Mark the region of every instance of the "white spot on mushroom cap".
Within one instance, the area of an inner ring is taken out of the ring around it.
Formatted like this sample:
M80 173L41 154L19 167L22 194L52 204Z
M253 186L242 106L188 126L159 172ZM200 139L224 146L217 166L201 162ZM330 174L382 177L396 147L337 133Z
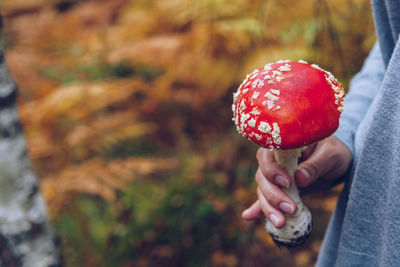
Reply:
M269 149L271 151L275 150L275 148L273 144L273 139L271 137L267 137L269 138L266 138L265 145L265 147Z
M325 77L328 82L335 93L335 104L338 105L338 111L341 112L343 111L343 104L344 104L342 99L344 95L344 91L340 86L336 85L339 84L335 77L329 72L323 70L325 73Z
M270 92L267 92L264 96L268 98L270 100L275 101L279 100L279 97L275 95Z
M258 129L260 132L265 133L271 133L272 128L271 127L267 122L262 122L264 121L260 122Z
M279 96L280 95L280 91L275 89L271 89L270 92L274 94Z
M242 111L246 109L246 106L244 102L244 99L242 99L242 101L240 103L239 109Z
M250 78L251 78L259 71L256 69L254 69L252 73L246 75L246 77L243 81L238 88L238 89L234 94L233 96L234 100L235 102L237 98L241 91L241 89L243 86L247 86L247 84ZM248 90L247 88L242 91L243 94L247 92Z
M268 107L268 109L273 109L275 106L275 101L279 100L279 96L276 96L279 95L280 93L280 91L272 89L269 92L265 92L267 93L263 96L267 98L267 100L262 102L262 106L263 105ZM274 94L278 94L276 95Z
M327 72L324 70L316 64L311 64L311 68L312 67L321 71Z
M287 64L283 65L278 68L278 70L282 72L286 71L290 71L291 69L291 65Z
M262 113L255 107L250 113L254 115L258 115Z
M241 116L241 124L244 124L251 116L251 115L247 113L243 113Z
M270 100L265 101L267 102L267 105L268 109L273 109L275 105L274 106L274 101Z
M246 121L251 117L250 114L246 113L242 113L240 119L239 131L243 136L244 134L244 129L248 127L247 126Z
M273 75L272 73L273 78L274 76L278 76L282 75L282 72L278 71L272 71Z
M274 139L274 141L277 147L281 145L281 136L276 136Z
M260 79L256 79L258 80L253 81L251 85L252 85L252 88L260 87L260 81L263 83Z
M252 118L247 122L248 124L248 125L254 128L256 124L256 120L253 118Z
M267 71L272 70L272 66L271 68L272 63L269 63L265 65L263 69Z
M239 121L239 112L236 111L235 113L235 117L237 124ZM237 111L237 108L236 109Z
M276 145L280 145L281 143L280 128L278 124L277 123L273 123L273 130L271 134L273 138L274 142Z
M240 94L240 90L236 91L238 92L233 93L233 97L234 103L236 101L239 94Z

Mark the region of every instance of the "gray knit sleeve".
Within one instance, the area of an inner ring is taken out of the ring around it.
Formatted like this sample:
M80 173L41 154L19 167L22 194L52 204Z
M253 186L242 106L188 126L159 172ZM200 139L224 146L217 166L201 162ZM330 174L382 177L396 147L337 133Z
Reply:
M368 110L378 91L383 79L385 71L385 68L378 43L376 43L366 60L360 72L355 75L350 84L350 88L345 100L344 110L341 116L339 128L334 135L336 137L348 147L352 154L354 153L354 137L358 127Z

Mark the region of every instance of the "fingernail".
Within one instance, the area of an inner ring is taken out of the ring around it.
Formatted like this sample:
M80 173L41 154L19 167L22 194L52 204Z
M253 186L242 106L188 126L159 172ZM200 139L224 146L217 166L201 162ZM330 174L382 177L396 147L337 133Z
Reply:
M279 175L276 175L274 179L275 183L286 188L290 187L289 186L289 182L288 184L287 178L286 180L283 176Z
M279 208L283 211L289 214L293 214L295 209L294 210L294 206L286 202L282 202L279 204Z
M311 176L310 174L306 169L302 168L298 170L303 174L303 175L306 179L307 184L311 182Z
M270 221L276 226L279 224L279 220L278 215L277 217L274 213L270 213L269 216Z
M242 216L247 217L249 214L249 210L245 210L242 212Z

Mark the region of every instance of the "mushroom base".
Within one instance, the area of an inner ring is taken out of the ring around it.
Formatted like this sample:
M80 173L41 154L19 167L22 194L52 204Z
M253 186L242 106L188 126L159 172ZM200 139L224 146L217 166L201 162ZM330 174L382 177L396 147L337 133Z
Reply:
M312 227L312 220L310 211L303 205L294 215L290 216L286 216L286 221L285 225L281 228L276 228L270 221L266 220L266 229L272 238L276 245L285 247L290 248L294 248L303 244L304 244L310 235Z
M281 241L278 236L272 236L274 235L270 234L275 244L280 247L293 248L295 248L304 244L308 239L310 235L311 231L302 236L295 239L290 240L289 242L285 241ZM311 223L310 226L311 228Z

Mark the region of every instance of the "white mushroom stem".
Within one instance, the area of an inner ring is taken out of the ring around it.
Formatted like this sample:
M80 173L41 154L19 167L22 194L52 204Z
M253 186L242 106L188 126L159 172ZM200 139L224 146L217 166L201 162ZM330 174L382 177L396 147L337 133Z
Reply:
M295 214L291 215L285 215L285 225L281 228L276 228L272 223L267 220L266 224L266 228L276 244L288 247L295 247L304 243L310 234L312 221L311 214L307 207L303 203L300 198L299 193L294 178L294 173L298 165L298 159L304 149L303 147L298 149L290 150L276 150L274 153L276 162L288 172L292 180L291 184L289 188L282 188L283 191L296 202L297 210Z

